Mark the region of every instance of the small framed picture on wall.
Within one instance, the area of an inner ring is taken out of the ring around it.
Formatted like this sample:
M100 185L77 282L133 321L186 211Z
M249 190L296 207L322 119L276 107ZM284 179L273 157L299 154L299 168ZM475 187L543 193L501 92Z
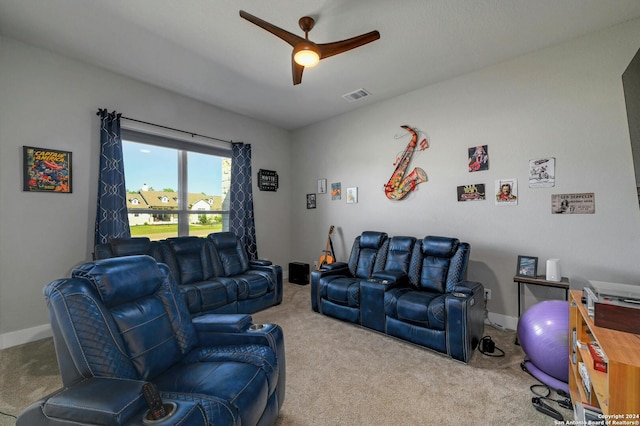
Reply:
M336 183L332 183L331 186L331 199L334 200L340 200L341 198L341 184L342 183L338 182Z
M347 204L353 204L358 202L358 188L356 187L349 187L351 188L347 188L347 192L346 194L347 200Z
M317 193L319 194L323 194L327 192L327 179L318 179L317 184Z
M46 148L40 148L28 146L23 146L23 191L32 192L67 193L72 193L72 152Z
M306 194L306 199L307 209L315 209L316 207L316 193Z

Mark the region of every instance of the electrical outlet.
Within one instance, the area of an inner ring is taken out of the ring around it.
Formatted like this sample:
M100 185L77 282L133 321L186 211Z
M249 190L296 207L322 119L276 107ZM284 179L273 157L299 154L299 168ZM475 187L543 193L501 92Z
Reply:
M485 300L490 300L491 298L491 289L489 289L485 288L484 290Z
M318 267L318 261L314 261L314 262L313 266L314 264L314 269L317 269Z

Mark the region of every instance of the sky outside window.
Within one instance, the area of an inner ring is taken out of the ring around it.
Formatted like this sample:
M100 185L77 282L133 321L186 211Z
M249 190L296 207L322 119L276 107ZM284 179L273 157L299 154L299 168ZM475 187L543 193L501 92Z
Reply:
M148 188L157 191L168 189L178 191L178 151L174 149L144 144L128 141L123 141L123 152L127 191L137 192L146 184ZM188 156L188 193L204 193L208 195L222 195L221 180L221 157L190 152Z

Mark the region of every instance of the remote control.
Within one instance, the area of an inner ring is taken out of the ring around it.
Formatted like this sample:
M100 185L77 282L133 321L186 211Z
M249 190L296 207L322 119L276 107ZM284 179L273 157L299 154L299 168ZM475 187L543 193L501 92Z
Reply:
M162 418L166 415L163 402L158 391L156 387L153 383L148 382L143 385L142 390L143 395L149 407L149 411L151 416L153 420L157 420Z
M532 397L532 403L536 410L553 418L559 421L564 421L563 416L559 412L543 402L542 402L541 398L537 397Z

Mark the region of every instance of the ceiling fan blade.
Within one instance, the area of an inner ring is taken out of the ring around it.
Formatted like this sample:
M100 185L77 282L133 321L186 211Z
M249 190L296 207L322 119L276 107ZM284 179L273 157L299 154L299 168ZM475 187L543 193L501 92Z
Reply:
M297 85L301 83L302 81L302 75L304 70L304 66L300 65L293 60L293 54L292 57L292 69L293 81L293 85Z
M289 32L272 24L241 10L239 13L241 17L249 21L271 33L283 40L289 44L293 47L297 44L305 40L305 39L299 36Z
M342 53L379 39L381 34L377 31L374 31L344 40L330 43L317 44L320 50L320 59L322 59Z

